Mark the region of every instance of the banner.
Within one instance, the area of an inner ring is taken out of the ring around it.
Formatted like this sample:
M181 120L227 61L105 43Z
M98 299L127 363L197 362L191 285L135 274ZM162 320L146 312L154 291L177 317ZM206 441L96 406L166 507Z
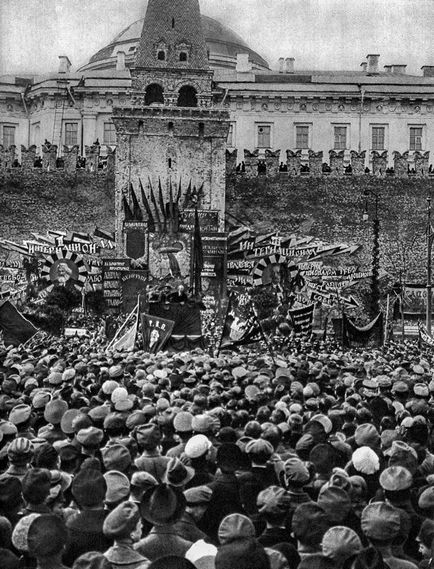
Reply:
M419 344L419 348L430 347L430 348L434 348L434 339L428 332L425 325L424 325L420 322L418 322Z
M370 323L363 327L357 327L344 313L342 321L342 342L345 347L368 347L381 346L383 343L383 315L381 311Z
M137 303L134 309L128 316L121 328L117 332L112 341L107 348L116 351L122 351L131 350L134 348L138 327L139 307L139 303Z
M152 353L156 353L162 350L164 346L170 337L174 327L175 321L144 313L142 316L142 324L143 346L144 351Z
M2 331L4 344L7 346L11 345L18 346L25 343L39 331L30 321L26 319L10 301L6 299L0 306L0 330Z
M289 313L293 323L295 333L301 333L308 334L312 332L313 314L314 308L314 304L310 304L310 305L299 309L289 310Z
M150 315L161 319L167 319L174 322L173 335L184 336L201 336L202 332L201 319L201 314L200 305L194 303L188 302L186 304L176 303L164 303L156 302L154 303L150 303L149 310Z
M233 301L232 297L230 297L222 334L220 349L231 349L243 345L257 342L262 339L262 333L260 325L254 312L251 303L246 311L245 311Z

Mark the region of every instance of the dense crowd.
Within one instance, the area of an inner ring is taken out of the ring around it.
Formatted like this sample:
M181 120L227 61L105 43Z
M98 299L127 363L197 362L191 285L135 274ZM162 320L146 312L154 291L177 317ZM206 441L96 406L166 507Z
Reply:
M151 355L138 350L115 354L93 338L44 338L30 345L0 350L0 568L5 569L27 568L50 569L154 569L158 568L237 569L385 568L398 569L428 568L432 566L434 527L434 462L432 430L434 419L434 356L409 343L392 343L381 349L345 350L331 343L299 342L287 345L284 352L273 356L253 348L211 356L200 350L186 353Z

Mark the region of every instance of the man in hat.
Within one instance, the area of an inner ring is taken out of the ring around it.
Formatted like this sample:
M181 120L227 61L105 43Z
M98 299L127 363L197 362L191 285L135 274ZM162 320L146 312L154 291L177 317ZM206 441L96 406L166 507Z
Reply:
M36 559L37 563L37 569L47 569L51 568L60 569L67 569L62 562L62 557L68 538L68 532L62 519L52 514L43 514L33 520L28 530L27 539L28 550L30 555Z
M392 544L394 540L400 533L401 521L401 517L398 509L384 502L374 502L367 505L362 513L361 520L361 527L364 534L372 545L382 554L383 559L391 569L416 569L417 565L409 561L394 556L392 552Z
M274 449L271 443L263 438L250 441L246 444L244 452L247 454L251 461L251 466L248 471L243 472L238 478L240 486L240 492L241 500L245 510L249 516L256 515L258 511L256 502L258 494L267 487L278 484L278 480L273 466L268 462L273 454Z
M162 482L170 458L161 455L160 446L162 437L161 432L158 426L151 423L145 425L141 425L135 429L134 435L141 455L135 461L135 465L137 469L150 473L158 482Z
M180 536L174 524L180 519L185 507L185 498L180 490L165 484L161 484L145 492L142 502L141 512L143 517L153 525L152 529L149 534L135 545L135 549L142 555L152 561L159 559L168 555L176 555L184 558L187 551L191 546L192 542L186 540Z
M105 536L103 530L104 521L108 513L104 508L104 503L107 487L106 481L101 472L90 468L86 468L80 471L75 477L72 483L72 495L80 510L68 519L67 524L70 536L69 542L64 557L65 564L71 565L77 557L88 551L98 551L105 552L112 544L112 540Z
M179 521L175 523L175 529L180 536L188 541L195 542L201 540L207 540L207 535L198 528L197 524L203 517L208 508L212 494L212 490L207 486L197 486L184 491L184 496L186 500L186 507Z
M149 561L133 548L134 543L138 542L141 536L142 528L142 522L138 505L132 502L124 501L115 508L106 518L104 522L103 529L104 535L108 538L114 540L114 545L107 550L104 555L114 569L136 569L143 568Z
M218 528L223 518L230 514L235 513L244 514L244 509L241 500L239 484L238 480L235 474L241 464L242 456L240 448L235 443L224 443L217 449L217 465L220 470L220 474L217 474L213 482L208 484L212 491L212 495L208 509L200 523L199 527L217 544L217 538Z

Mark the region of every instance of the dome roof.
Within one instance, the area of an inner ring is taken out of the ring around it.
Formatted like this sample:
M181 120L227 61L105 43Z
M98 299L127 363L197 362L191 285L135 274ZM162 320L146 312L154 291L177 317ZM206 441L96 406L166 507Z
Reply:
M267 61L251 49L240 36L214 19L202 15L202 24L209 53L209 61L211 69L235 68L238 53L248 53L254 69L265 70L269 69ZM134 58L138 43L140 39L144 22L144 18L136 21L123 30L106 46L93 55L87 64L81 67L79 71L94 69L107 69L115 67L117 51L125 51L127 66L133 66Z

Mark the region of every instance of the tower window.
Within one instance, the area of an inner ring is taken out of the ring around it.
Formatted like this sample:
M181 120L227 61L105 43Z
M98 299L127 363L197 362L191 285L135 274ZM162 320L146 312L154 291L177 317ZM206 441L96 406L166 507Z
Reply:
M204 123L200 122L202 123L199 123L199 136L203 137L204 135Z
M168 160L168 167L171 168L172 168L172 160L170 157Z
M172 28L175 28L175 20L176 19L172 18Z
M168 131L171 133L173 133L174 126L173 122L169 122L168 125Z
M182 107L197 107L197 92L192 86L186 85L179 90L177 106Z
M163 61L167 58L166 57L165 51L161 50L157 52L157 59L161 61Z
M145 105L150 105L154 103L159 103L164 104L164 94L162 86L158 84L154 83L147 86L145 92Z
M187 53L185 52L181 52L179 56L179 61L182 62L186 62L188 58L187 57Z

